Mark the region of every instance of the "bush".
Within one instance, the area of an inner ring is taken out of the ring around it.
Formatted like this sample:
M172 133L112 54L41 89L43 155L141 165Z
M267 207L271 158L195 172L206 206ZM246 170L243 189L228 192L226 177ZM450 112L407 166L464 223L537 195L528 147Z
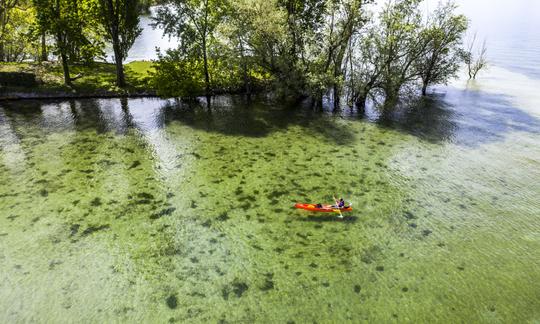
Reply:
M178 97L193 98L204 94L205 86L204 82L203 61L194 58L190 59L183 58L177 51L170 50L164 55L159 55L159 59L154 66L155 72L152 72L151 79L151 84L159 96L168 97Z

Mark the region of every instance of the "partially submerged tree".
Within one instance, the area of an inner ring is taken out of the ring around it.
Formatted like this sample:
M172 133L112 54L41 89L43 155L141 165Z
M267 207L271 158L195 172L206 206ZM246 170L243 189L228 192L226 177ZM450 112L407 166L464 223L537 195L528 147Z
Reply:
M375 41L378 31L377 26L370 26L366 31L351 43L352 50L350 56L350 66L348 78L349 82L349 89L352 93L352 100L359 109L364 109L368 98L371 92L378 84L385 65L381 64L382 60L381 54L377 49Z
M421 28L422 17L419 8L420 0L400 0L395 2L389 2L381 13L379 29L375 36L375 42L379 59L377 63L381 65L381 73L377 88L381 90L385 96L385 101L388 108L397 102L401 90L404 85L417 79L417 73L414 68L414 63L425 53L428 43L426 40L418 35Z
M139 26L139 16L140 6L138 0L99 0L100 21L106 32L106 38L111 43L113 48L116 68L116 84L120 87L125 87L125 79L123 66L123 62L126 58L129 50L138 36L139 36L142 30Z
M415 67L422 82L421 94L425 96L428 86L432 84L442 84L447 83L450 78L455 76L459 68L462 38L467 28L467 17L455 14L456 4L449 2L437 8L433 14L429 17L427 26L422 31L420 36L424 38L427 45L426 51L422 53L415 63Z
M401 91L404 86L415 87L420 81L422 94L426 94L427 87L432 84L445 83L454 76L459 66L462 40L467 27L467 21L465 17L455 13L456 6L452 1L438 7L433 14L428 17L425 24L419 8L420 0L402 0L388 3L380 15L378 21L372 23L366 31L354 38L351 68L349 75L349 86L354 92L353 98L358 107L363 108L369 95L380 93L385 96L385 108L392 107L399 97Z
M345 72L344 59L354 34L359 32L367 20L364 14L364 5L373 2L369 0L345 0L332 2L329 6L329 16L327 30L325 37L327 44L327 49L324 55L326 55L323 73L331 72L332 80L330 86L333 92L334 107L339 106L339 99L341 95L342 80Z
M8 35L8 27L13 9L17 6L19 0L0 0L0 61L6 61L5 54L6 39Z
M483 69L488 66L487 56L487 52L486 41L484 40L481 46L475 54L474 50L476 39L476 33L475 33L466 50L461 53L462 58L466 65L469 79L475 79L479 71Z
M278 94L293 97L311 96L315 102L321 102L324 94L333 93L334 106L339 105L343 84L349 89L351 99L360 107L364 107L368 97L384 97L389 107L396 102L405 87L422 85L422 94L431 84L444 83L455 74L460 58L457 54L460 50L461 40L467 25L465 17L455 14L455 5L451 2L441 6L426 20L420 9L421 0L390 0L382 9L377 18L371 18L365 8L372 0L227 0L177 0L169 0L167 5L158 10L157 25L164 27L165 34L181 39L177 52L162 56L163 64L158 64L158 69L172 68L176 71L171 74L165 72L156 74L172 80L193 69L201 67L203 72L183 77L187 83L179 86L186 95L189 88L198 89L201 83L191 77L203 76L206 94L211 94L212 74L224 76L223 68L229 70L235 83L242 75L245 92L250 92L250 71L257 70L273 81Z

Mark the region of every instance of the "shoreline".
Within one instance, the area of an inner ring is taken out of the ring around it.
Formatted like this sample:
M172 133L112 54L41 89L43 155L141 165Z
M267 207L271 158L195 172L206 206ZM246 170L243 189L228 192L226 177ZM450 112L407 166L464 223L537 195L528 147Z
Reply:
M120 93L89 93L80 94L76 93L73 94L65 93L41 94L37 93L12 92L10 93L0 95L0 102L5 101L12 101L35 100L48 100L71 99L89 99L112 98L139 98L143 97L156 98L160 97L157 94L149 92L141 93L128 93L124 94Z

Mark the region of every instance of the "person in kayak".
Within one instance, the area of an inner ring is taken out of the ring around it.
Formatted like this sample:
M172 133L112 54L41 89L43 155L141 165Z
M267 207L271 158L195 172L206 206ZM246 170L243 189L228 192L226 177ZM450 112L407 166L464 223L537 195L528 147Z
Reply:
M339 201L335 201L337 202L337 205L332 205L333 208L337 208L341 209L346 208L345 206L345 202L342 197L341 199L340 197Z
M321 209L319 208L323 208L323 205L320 203L319 203L315 205L315 207Z

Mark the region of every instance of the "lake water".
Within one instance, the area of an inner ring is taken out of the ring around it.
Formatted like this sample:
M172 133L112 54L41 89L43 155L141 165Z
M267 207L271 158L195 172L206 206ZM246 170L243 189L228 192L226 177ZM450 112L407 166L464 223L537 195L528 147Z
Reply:
M127 99L0 102L0 322L279 322L468 322L537 322L540 318L540 80L534 52L540 49L537 34L515 31L523 40L515 47L511 36L490 36L489 42L502 44L490 53L493 65L474 82L459 79L435 90L431 97L386 119L370 109L364 118L347 109L337 113L314 113L307 107L281 104L262 97L250 103L239 97L217 97L210 106L158 99ZM354 211L340 221L333 215L315 215L291 208L296 201L329 202L333 195L342 195L353 203ZM520 15L522 23L536 15L533 11L515 9ZM498 18L498 3L483 15ZM535 6L531 2L519 1L515 4Z

